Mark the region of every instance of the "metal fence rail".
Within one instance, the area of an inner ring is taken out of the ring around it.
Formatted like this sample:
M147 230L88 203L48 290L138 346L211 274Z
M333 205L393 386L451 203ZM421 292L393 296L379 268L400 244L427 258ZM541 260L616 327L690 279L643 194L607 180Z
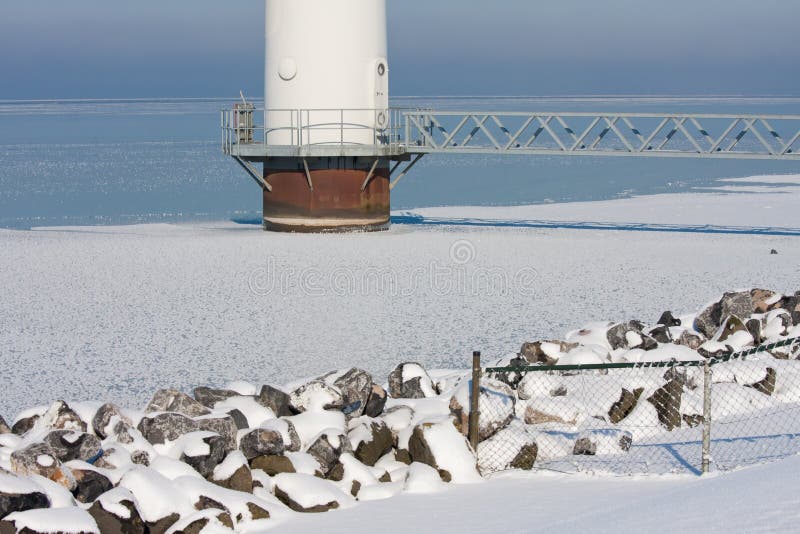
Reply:
M517 467L521 443L536 443L534 468L570 472L594 472L629 474L689 472L699 474L713 468L725 470L800 453L800 352L800 338L794 338L707 360L572 366L513 366L473 370L473 384L480 383L474 421L470 428L481 471L485 474ZM512 416L506 403L491 400L507 395L510 386L515 400Z

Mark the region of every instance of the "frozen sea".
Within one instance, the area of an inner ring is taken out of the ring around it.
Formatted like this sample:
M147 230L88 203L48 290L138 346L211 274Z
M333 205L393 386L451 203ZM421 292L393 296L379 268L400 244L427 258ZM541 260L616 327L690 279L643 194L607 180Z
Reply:
M230 105L233 99L198 99L47 101L0 101L0 227L19 228L47 225L85 225L258 219L260 212L260 192L238 166L221 154L219 143L219 110ZM505 206L555 202L604 200L643 194L676 193L714 185L715 179L770 174L799 174L800 163L786 162L610 158L439 156L425 158L392 194L394 209L464 205ZM460 110L701 112L706 113L800 113L800 98L744 97L568 97L442 98L406 97L393 99L392 106Z

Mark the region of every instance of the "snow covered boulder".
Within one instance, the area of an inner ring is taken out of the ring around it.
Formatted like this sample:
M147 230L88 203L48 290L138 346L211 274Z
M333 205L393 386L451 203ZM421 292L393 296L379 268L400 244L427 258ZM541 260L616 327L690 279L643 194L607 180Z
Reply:
M5 434L12 433L11 429L3 418L0 415L0 435Z
M388 396L386 391L380 384L373 384L371 390L368 400L364 410L364 415L374 418L381 416L384 410Z
M291 404L291 408L296 412L300 413L310 411L312 412L326 410L341 410L344 406L342 395L337 389L320 380L315 380L298 388L290 394Z
M487 439L500 429L505 427L514 416L516 399L514 392L507 384L490 378L482 378L480 384L478 402L480 414L478 436L479 441ZM455 423L464 435L468 435L472 379L463 382L455 391L450 400L450 412L455 418Z
M261 405L272 410L276 416L281 417L290 416L295 414L291 407L291 397L286 393L278 389L268 385L263 385L256 399Z
M81 508L73 507L71 508L47 509L39 509L13 513L6 517L0 524L0 532L17 532L27 534L62 534L66 532L70 534L102 534L92 516Z
M357 498L363 488L377 485L379 482L374 473L369 467L360 462L351 453L345 453L340 456L339 461L329 474L327 479L336 482L339 488Z
M528 363L533 364L540 363L546 365L555 365L562 353L566 353L578 347L578 343L570 343L557 340L550 340L546 341L541 341L524 343L521 348L519 353Z
M232 397L241 395L236 391L225 389L217 389L206 387L198 387L194 389L193 394L195 400L207 408L213 409L215 404Z
M266 429L261 428L251 431L241 437L239 449L249 461L259 456L270 455L282 455L285 449L282 433L276 430Z
M227 451L225 439L218 435L210 432L201 431L184 435L181 440L185 445L180 456L180 460L193 468L202 476L206 478L210 476L214 470L225 458Z
M520 400L528 400L534 397L545 396L557 397L566 395L568 391L565 380L561 375L542 372L531 372L526 374L517 387L517 395Z
M416 399L434 397L437 393L434 388L433 382L425 369L419 363L401 363L395 370L391 372L388 379L389 383L389 394L394 398Z
M451 419L447 418L438 422L424 422L414 427L408 442L408 450L413 461L427 464L438 471L443 480L457 483L474 481L479 479L476 463L476 459L466 439L456 428Z
M164 533L184 515L188 515L195 511L193 503L185 493L177 490L172 481L150 468L137 467L128 471L119 482L118 488L125 488L132 494L140 515L150 533L156 532Z
M721 325L724 318L733 315L740 317L748 317L754 310L753 300L750 291L736 292L725 293L720 300L709 305L695 317L693 328L697 331L705 335L706 338L712 338Z
M264 471L267 475L272 476L282 473L296 473L297 471L291 459L283 455L266 455L264 456L260 456L252 460L251 465L252 469Z
M327 475L338 461L341 454L345 452L352 452L346 433L335 430L326 430L319 434L306 451L319 462L323 475Z
M393 444L393 438L392 433L386 423L378 419L372 419L367 416L351 422L348 434L348 438L356 459L362 463L369 466L374 466L379 459L392 450Z
M657 347L657 342L651 337L643 333L644 325L639 321L632 320L625 323L620 323L613 326L607 331L606 336L608 342L612 350L616 350L622 348L626 349L639 348L646 350L651 350Z
M635 408L640 398L644 391L644 388L637 388L632 391L624 388L623 387L619 400L612 405L608 412L608 421L614 424L618 424L631 414Z
M43 441L50 446L58 459L63 462L67 462L73 460L89 461L98 457L101 453L101 444L99 439L95 436L91 434L68 430L56 430L51 432L45 437Z
M684 330L679 337L675 342L676 344L684 346L689 348L693 350L698 350L702 346L706 339L702 334L688 330Z
M275 476L273 480L273 491L275 496L293 511L304 513L319 513L352 505L353 501L352 497L340 489L332 482L320 479L310 475L283 473Z
M117 488L105 493L93 503L88 512L95 521L101 533L141 534L145 534L147 528L136 507L135 500L131 492L123 488Z
M152 444L162 444L168 441L175 441L182 435L199 430L199 426L197 422L183 414L171 412L163 413L145 416L140 421L137 428L148 442Z
M679 380L673 379L655 391L647 400L651 404L655 407L658 417L660 423L666 430L671 431L681 426L682 419L680 411L683 386Z
M516 421L479 444L477 452L479 469L481 473L485 474L508 469L516 469L529 470L533 468L538 454L538 445L534 435L529 432L524 425Z
M251 471L246 458L240 451L234 451L227 456L224 461L215 467L213 472L209 478L210 481L224 488L236 491L251 493L253 489L253 480Z
M282 437L285 451L290 452L297 452L302 448L302 444L300 436L297 431L295 426L291 420L284 418L279 419L274 419L263 423L260 427L261 429L272 430L280 433Z
M183 414L190 417L196 417L209 414L210 410L189 396L182 392L171 389L163 389L157 391L145 410L146 413L165 412L175 412Z
M738 373L736 373L736 381L765 395L770 396L774 394L777 381L777 372L775 368L771 367L766 367L760 374L764 377L759 380L747 383L747 378L742 379ZM753 380L751 376L749 380Z
M0 472L0 520L13 512L17 512L34 509L45 508L50 507L50 501L43 489L29 479L18 477Z
M69 405L63 401L55 401L40 417L34 416L17 422L14 426L14 433L21 435L25 433L29 430L44 431L52 429L61 430L70 430L84 432L87 430L87 425Z
M237 442L238 426L231 415L209 415L195 418L194 420L197 426L198 430L216 433L224 439L226 451L231 451L237 449Z
M442 490L445 485L438 471L434 468L426 464L415 462L410 465L407 471L404 483L404 490L409 493L434 493Z
M92 419L92 428L95 434L103 440L110 435L115 427L121 422L128 426L132 426L131 420L123 414L120 408L111 403L106 403L99 408Z
M87 469L71 469L76 482L76 487L73 493L76 500L85 504L91 504L100 496L110 490L114 487L111 481L104 475L95 470Z
M75 488L76 484L73 474L58 459L50 446L42 443L36 443L23 449L17 450L11 454L10 461L12 470L15 474L23 476L38 475L50 480L71 491Z
M358 417L363 414L372 391L373 381L371 375L365 371L357 368L353 368L348 371L336 379L333 384L341 393L343 401L343 410L348 417Z
M559 397L541 396L530 399L525 407L524 414L524 419L525 423L530 425L557 424L573 426L577 424L584 410L583 406L578 403L574 400L568 397Z

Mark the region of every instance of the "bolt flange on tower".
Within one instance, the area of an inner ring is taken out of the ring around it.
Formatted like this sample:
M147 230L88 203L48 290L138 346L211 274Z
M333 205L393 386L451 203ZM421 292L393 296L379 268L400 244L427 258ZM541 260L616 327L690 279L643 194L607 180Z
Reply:
M223 112L223 143L225 152L232 156L263 189L263 221L265 230L307 232L386 229L389 223L390 197L390 167L393 161L407 160L396 140L389 100L386 17L386 0L266 0L265 106L261 111L246 101L236 104L232 110Z

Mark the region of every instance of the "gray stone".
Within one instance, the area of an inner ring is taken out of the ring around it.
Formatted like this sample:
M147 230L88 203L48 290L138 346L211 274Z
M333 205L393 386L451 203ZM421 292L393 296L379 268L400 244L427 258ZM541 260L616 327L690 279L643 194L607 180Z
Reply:
M233 418L229 415L212 416L202 417L195 419L198 430L213 432L221 436L225 441L226 452L234 451L237 447L237 441L238 427Z
M77 501L86 504L92 503L104 493L111 490L114 486L108 478L98 472L91 470L72 470L76 481L76 487L73 494Z
M204 477L207 478L212 474L214 470L224 459L228 451L226 445L226 440L222 437L218 435L212 435L203 438L203 442L207 444L209 448L209 453L197 456L190 456L182 454L180 460L194 468L199 473Z
M638 321L629 321L626 323L620 323L613 326L608 330L606 336L613 351L621 348L638 348L644 344L643 324ZM643 338L643 343L631 346L628 341L627 336L628 332L632 332Z
M394 398L418 399L427 397L426 392L433 392L434 388L433 383L426 371L419 363L407 362L399 365L391 372L388 379L389 385L389 394ZM408 377L405 372L412 371Z
M92 434L77 432L69 430L56 430L49 433L43 441L50 446L56 456L60 461L65 462L76 460L87 462L98 457L102 451L100 440Z
M253 489L253 480L251 471L248 465L241 465L230 477L224 480L213 480L213 483L230 490L243 492L252 493Z
M274 476L281 473L295 473L296 471L294 466L288 457L280 455L268 455L264 456L260 456L252 460L251 465L252 469L260 469L270 476Z
M50 502L46 494L36 491L29 493L13 493L0 491L0 519L1 519L12 513L25 511L35 509L50 508Z
M364 411L364 415L374 418L381 416L384 410L388 396L386 390L381 386L377 384L372 384L371 392Z
M735 333L742 331L748 331L743 321L738 317L734 315L729 315L723 322L719 329L715 334L714 339L717 341L722 342L726 340Z
M285 450L284 440L280 432L275 430L263 429L257 429L248 433L241 438L239 448L246 458L250 460L260 456L271 455L282 455Z
M126 517L121 517L104 509L100 502L96 502L89 508L88 512L94 519L101 533L118 534L144 534L148 531L144 522L141 518L135 505L131 500L123 500L118 503L127 510Z
M597 443L593 440L588 437L581 437L576 440L573 449L573 455L579 455L592 456L596 455L597 449Z
M12 427L12 433L19 436L24 436L27 432L31 430L36 423L40 417L38 414L33 416L21 419L15 422Z
M651 338L658 343L672 343L672 337L668 326L660 325L651 329L647 334Z
M143 417L137 427L147 441L153 444L162 444L168 441L173 441L188 433L200 430L198 423L194 420L182 414L169 412Z
M679 345L685 346L693 350L698 350L701 345L706 341L706 338L701 334L687 330L686 330L681 333L679 338L675 343Z
M578 347L579 343L569 343L557 340L551 340L547 341L527 342L522 345L519 356L525 359L528 364L533 364L540 363L549 366L557 364L557 360L547 355L541 348L544 343L554 344L559 346L559 352L566 353Z
M176 412L191 417L196 417L210 414L210 410L194 399L182 392L171 389L163 389L157 391L148 405L145 410L146 413L165 412Z
M249 428L249 423L245 415L238 409L234 409L226 413L233 419L237 429L241 430Z
M311 403L320 398L326 397L329 401L320 408L326 410L341 410L345 407L342 395L337 389L321 380L314 380L299 387L290 394L291 404L291 408L298 413L306 412L311 407Z
M270 409L274 412L276 416L281 417L290 416L296 413L291 406L291 398L287 393L268 385L264 385L261 389L259 395L256 399L261 405Z
M498 380L487 378L481 378L478 401L480 413L478 429L478 441L484 441L509 424L515 415L516 396L510 386ZM449 405L450 411L454 418L454 425L463 435L468 436L470 406L462 406L459 400L459 395L455 394L450 400ZM465 384L469 391L471 387L471 379ZM467 400L472 396L468 393Z
M75 488L76 483L73 475L69 469L62 465L49 445L42 443L36 443L25 448L14 451L11 455L10 460L12 471L16 474L22 476L39 475L52 481L71 491Z
M361 441L355 448L354 455L359 461L368 466L374 466L380 458L392 450L393 442L392 432L384 422L380 420L373 420L375 421L363 422L358 426L367 427L370 435L369 439ZM350 432L363 432L364 431L357 428Z
M226 400L232 397L241 396L238 392L230 390L209 388L210 387L198 387L193 390L194 397L199 403L208 408L213 408L216 403Z
M12 431L11 429L6 422L1 416L0 418L0 435L5 434L11 433Z
M681 320L674 317L671 311L664 311L657 322L658 325L666 326L667 328L677 326L681 326Z
M729 316L734 315L738 317L749 317L754 310L753 297L750 290L742 292L733 292L725 293L720 301L712 304L702 311L696 318L694 324L694 329L703 334L708 338L712 338L721 325L723 320Z
M308 448L307 452L319 462L321 469L323 475L327 475L339 460L342 453L348 452L352 452L347 435L336 433L332 431L325 431L318 436L315 440Z
M683 387L679 380L675 379L670 381L654 392L647 400L655 407L659 421L666 430L671 431L681 426L682 419L680 410Z
M106 403L99 408L92 420L92 428L95 434L102 439L107 438L116 426L117 422L121 421L130 426L133 424L129 418L123 415L119 407L111 403Z
M761 381L751 384L745 384L745 387L749 387L755 389L755 390L768 396L772 396L774 393L777 377L776 369L767 367L765 377Z
M334 385L341 393L344 407L348 416L352 418L361 416L364 412L372 391L373 381L371 375L365 371L357 368L352 368L343 375L334 381Z
M763 325L761 320L753 318L746 320L745 326L747 330L753 338L756 345L763 343L765 339L763 335Z

